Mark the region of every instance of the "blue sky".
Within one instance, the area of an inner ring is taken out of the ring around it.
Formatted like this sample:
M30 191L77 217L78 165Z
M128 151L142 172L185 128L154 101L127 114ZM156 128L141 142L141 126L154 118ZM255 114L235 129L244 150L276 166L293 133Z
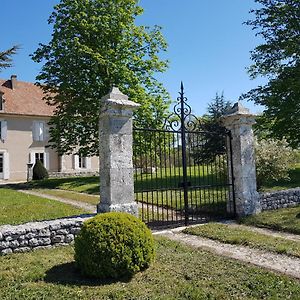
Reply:
M140 4L145 10L144 15L138 19L138 24L151 25L157 24L162 26L164 35L169 45L168 51L164 56L170 60L169 70L158 77L165 85L174 100L177 96L181 79L184 83L186 94L195 113L199 115L205 113L208 104L215 95L224 91L225 98L233 102L237 101L240 95L263 82L262 79L250 80L246 68L251 64L249 52L261 42L250 28L242 23L250 17L249 10L255 7L254 0L141 0ZM34 52L40 42L47 43L51 36L51 28L47 23L48 18L58 0L15 0L13 1L2 1L1 6L2 13L0 20L0 26L2 30L0 34L0 49L4 50L14 44L19 44L23 47L14 58L14 67L6 70L0 74L0 78L9 78L11 74L17 74L20 80L34 82L41 66L31 61L29 54ZM254 112L260 112L262 109L250 103L244 104Z

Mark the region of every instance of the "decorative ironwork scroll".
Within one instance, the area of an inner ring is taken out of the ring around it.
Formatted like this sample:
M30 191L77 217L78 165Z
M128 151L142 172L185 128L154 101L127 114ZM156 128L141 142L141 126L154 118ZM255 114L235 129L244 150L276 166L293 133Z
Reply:
M180 96L177 98L177 102L174 107L173 109L173 113L170 114L165 121L164 126L166 130L178 131L182 131L183 129L186 131L194 131L198 129L199 127L199 121L198 119L192 112L191 106L187 103L188 99L184 95L184 87L182 81L181 84L181 89L179 93Z

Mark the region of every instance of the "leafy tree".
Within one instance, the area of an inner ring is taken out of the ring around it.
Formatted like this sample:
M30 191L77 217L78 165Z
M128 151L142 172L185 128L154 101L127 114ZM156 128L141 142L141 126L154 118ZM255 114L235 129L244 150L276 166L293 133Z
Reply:
M53 25L53 32L51 41L46 45L41 44L32 57L35 62L43 62L43 68L37 77L45 93L45 98L48 104L56 106L54 115L50 122L50 143L52 147L57 149L60 154L73 152L79 146L79 152L86 155L98 154L98 134L99 102L100 98L109 92L110 88L114 85L119 87L121 91L129 96L131 100L141 104L135 115L135 125L143 127L156 127L160 126L169 104L169 96L163 86L154 78L155 72L163 72L167 67L167 62L159 58L160 51L166 51L167 45L161 33L161 28L157 26L151 28L134 24L136 17L142 14L143 10L138 4L139 0L61 0L50 17L48 22Z
M199 129L203 132L201 138L197 137L195 146L195 141L192 141L193 154L193 157L196 163L207 163L211 162L215 160L216 156L226 153L226 148L225 139L221 137L226 135L226 130L221 123L221 118L231 106L231 102L225 100L224 94L218 95L218 92L215 97L208 106L207 110L208 113L199 119Z
M250 76L254 78L260 75L268 78L268 83L252 90L242 97L253 101L266 107L262 118L258 119L260 127L268 129L269 136L281 139L285 137L288 142L292 147L296 148L300 147L300 72L300 0L255 0L261 7L251 11L255 16L255 18L246 22L246 24L251 26L256 32L256 34L264 39L263 43L255 48L251 53L251 57L253 64L249 70Z
M263 139L259 140L256 139L255 143L256 157L257 184L259 189L265 183L272 181L278 181L282 179L289 180L289 171L295 163L296 159L296 152L292 150L289 146L286 140Z
M12 66L12 60L11 56L17 53L19 47L20 46L16 45L11 48L7 50L3 51L0 51L0 72L3 69L8 68Z

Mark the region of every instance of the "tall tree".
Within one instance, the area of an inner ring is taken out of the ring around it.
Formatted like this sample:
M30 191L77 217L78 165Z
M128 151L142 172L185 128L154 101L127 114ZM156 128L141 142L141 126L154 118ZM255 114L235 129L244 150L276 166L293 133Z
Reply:
M199 121L199 128L202 132L202 139L197 138L196 143L192 143L194 149L193 157L196 163L208 163L213 161L219 155L226 153L226 146L225 139L226 129L222 125L221 121L221 117L226 113L231 106L231 102L226 100L223 93L220 96L217 92L215 97L209 104L207 110L208 113L203 116Z
M98 133L99 99L106 94L113 85L118 86L122 92L128 95L131 100L142 104L135 116L135 123L139 126L158 127L162 121L169 104L169 95L162 85L154 78L155 72L163 72L167 67L167 61L161 60L159 56L161 51L166 51L167 45L158 26L152 28L135 25L136 17L142 14L143 10L138 4L139 0L61 0L48 20L49 24L53 24L53 32L51 41L46 45L41 44L32 57L35 62L43 62L43 67L37 78L46 95L45 98L49 105L55 105L55 113L50 122L50 144L61 153L70 153L79 147L79 152L88 155L98 154Z
M3 51L0 51L0 72L3 69L8 68L12 66L12 60L11 56L12 56L18 52L19 47L20 46L16 45L11 48L7 50Z
M291 146L295 148L300 147L300 50L300 0L255 0L261 7L250 12L254 14L255 18L246 22L246 24L251 26L256 32L256 34L264 39L263 43L255 48L251 53L251 57L253 64L249 69L250 76L254 78L258 76L263 76L268 79L268 83L252 90L245 95L243 97L251 100L266 107L263 117L259 119L260 127L268 129L269 136L281 139L285 137Z

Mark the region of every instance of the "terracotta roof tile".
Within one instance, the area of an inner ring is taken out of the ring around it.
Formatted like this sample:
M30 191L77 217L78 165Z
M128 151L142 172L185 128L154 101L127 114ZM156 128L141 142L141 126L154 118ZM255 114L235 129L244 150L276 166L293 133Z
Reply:
M11 88L11 80L0 80L0 90L4 95L5 102L4 107L4 113L12 114L25 115L45 116L49 116L53 115L55 107L47 105L43 98L43 91L37 86L32 83L20 81L18 79L16 88L14 89Z

